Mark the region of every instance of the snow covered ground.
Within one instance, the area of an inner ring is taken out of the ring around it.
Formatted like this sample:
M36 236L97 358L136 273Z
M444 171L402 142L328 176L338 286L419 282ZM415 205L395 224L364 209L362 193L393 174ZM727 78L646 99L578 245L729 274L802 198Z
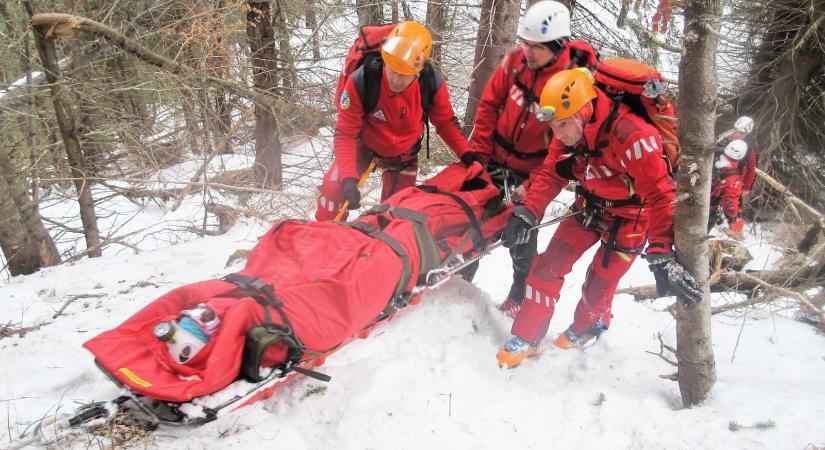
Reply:
M710 398L699 408L682 410L677 384L659 377L674 370L655 354L660 350L656 334L661 332L666 343L675 344L674 320L665 311L668 299L639 303L624 295L615 298L613 327L594 345L583 351L562 351L546 346L541 356L512 371L497 368L494 352L509 336L510 321L495 311L495 304L504 298L510 283L509 255L501 248L483 260L474 285L455 279L374 332L369 339L355 341L330 357L321 371L333 377L328 385L308 378L297 381L275 397L198 428L161 428L140 445L174 448L280 447L297 449L444 448L597 448L658 449L731 448L802 449L825 445L825 389L820 378L825 368L825 339L810 326L793 320L788 313L762 309L713 317L713 329L718 379ZM0 424L0 448L27 424L56 410L69 411L79 403L116 397L119 391L94 365L90 354L81 348L82 342L114 326L163 293L179 285L225 274L241 266L224 267L228 256L237 249L250 249L267 224L243 220L224 236L206 237L137 254L111 254L14 278L0 288L0 323L28 326L47 321L39 330L0 340ZM577 264L563 291L548 341L569 325L589 258ZM643 260L635 263L621 286L648 284L653 281ZM759 265L776 257L753 237L748 243ZM741 426L772 422L773 427L730 430L732 421ZM553 231L544 229L539 242L545 245ZM84 436L73 445L78 449L91 445Z

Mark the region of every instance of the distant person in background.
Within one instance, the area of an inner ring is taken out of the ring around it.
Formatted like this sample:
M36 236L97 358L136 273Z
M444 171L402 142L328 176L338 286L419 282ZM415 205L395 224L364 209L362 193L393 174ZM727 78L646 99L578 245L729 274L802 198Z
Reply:
M740 238L744 227L744 222L741 216L742 176L740 172L740 168L748 151L748 147L745 141L737 139L729 142L725 147L722 152L717 154L714 161L710 203L711 211L709 217L709 231L715 224L719 224L723 221L722 217L727 219L730 228L725 232L733 238Z
M709 231L716 224L722 224L726 218L730 228L725 232L734 238L740 238L744 225L741 210L744 197L748 195L754 184L758 160L756 147L751 136L754 126L753 118L742 116L734 123L734 128L721 134L717 140L717 146L714 160L711 199L711 209L708 227Z

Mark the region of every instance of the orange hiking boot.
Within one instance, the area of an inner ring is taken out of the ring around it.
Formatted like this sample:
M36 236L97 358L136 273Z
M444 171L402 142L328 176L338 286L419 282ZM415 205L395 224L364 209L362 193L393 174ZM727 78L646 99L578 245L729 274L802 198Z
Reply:
M526 359L538 355L537 344L531 344L516 336L515 336L510 340L497 352L496 358L497 357L499 367L513 368L519 365Z
M586 334L581 336L577 336L568 330L559 335L554 341L553 344L558 348L566 350L574 348L581 348L595 336Z
M554 341L553 343L556 347L567 350L573 348L582 348L589 342L595 338L597 339L603 332L607 330L607 327L600 318L596 323L582 333L578 335L572 331L572 326L559 335Z

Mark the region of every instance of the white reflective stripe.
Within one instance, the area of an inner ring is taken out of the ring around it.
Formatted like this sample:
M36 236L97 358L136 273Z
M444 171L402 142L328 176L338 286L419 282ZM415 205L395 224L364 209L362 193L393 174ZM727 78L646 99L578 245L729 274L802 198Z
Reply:
M642 155L642 151L640 141L635 141L634 146L635 153L634 155L636 160L637 160L641 159Z
M541 302L541 294L537 289L535 292L535 300L537 304L540 304Z
M655 143L654 141L654 147L651 147L651 146L645 138L644 138L639 141L644 148L648 153L652 153L654 151Z
M606 177L608 177L612 176L612 172L609 170L607 166L601 166L604 173Z
M319 203L322 209L326 207L326 199L324 196L320 196L319 199Z
M649 138L651 144L654 149L658 149L658 145L654 136L650 136Z
M528 284L524 285L526 286L525 299L529 299L532 298L533 287Z
M549 308L551 306L550 301L550 297L548 296L545 297L546 303L546 307Z
M335 204L331 201L329 201L328 206L328 208L327 208L329 212L333 212L336 208L335 209Z

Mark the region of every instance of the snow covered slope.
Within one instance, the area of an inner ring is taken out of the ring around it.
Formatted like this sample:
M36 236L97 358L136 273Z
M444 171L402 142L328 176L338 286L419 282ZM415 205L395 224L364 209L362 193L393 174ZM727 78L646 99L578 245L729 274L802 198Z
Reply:
M497 368L495 350L509 337L509 322L493 306L505 296L510 281L509 256L503 248L483 260L474 285L455 279L431 294L420 305L409 308L366 340L355 341L329 358L322 371L334 377L328 385L311 379L301 379L273 398L197 429L157 429L152 440L139 443L160 448L242 448L343 449L386 448L571 448L652 449L737 448L796 449L825 444L825 388L820 380L825 369L825 339L810 327L778 313L750 311L743 326L742 315L713 316L718 381L708 401L700 408L681 410L677 384L659 377L674 370L653 353L660 351L656 333L662 332L666 343L675 344L674 321L665 311L668 300L640 304L622 295L615 300L613 328L587 351L560 351L547 346L541 356L512 371ZM113 255L44 270L29 276L15 278L0 289L0 324L31 325L50 322L24 336L0 339L0 424L0 447L27 423L54 412L56 406L67 412L78 402L114 398L119 391L98 371L80 343L126 319L133 312L175 286L228 273L241 266L224 267L227 258L235 249L251 247L266 225L243 221L224 236L205 238L136 255ZM586 257L569 277L550 330L552 336L569 326L588 261ZM623 286L652 283L644 261L637 262L622 282ZM743 426L772 421L773 428L729 430L731 420ZM546 244L553 229L541 232L540 245ZM84 296L71 301L55 320L51 317L74 296ZM84 437L73 445L80 449L89 444Z

